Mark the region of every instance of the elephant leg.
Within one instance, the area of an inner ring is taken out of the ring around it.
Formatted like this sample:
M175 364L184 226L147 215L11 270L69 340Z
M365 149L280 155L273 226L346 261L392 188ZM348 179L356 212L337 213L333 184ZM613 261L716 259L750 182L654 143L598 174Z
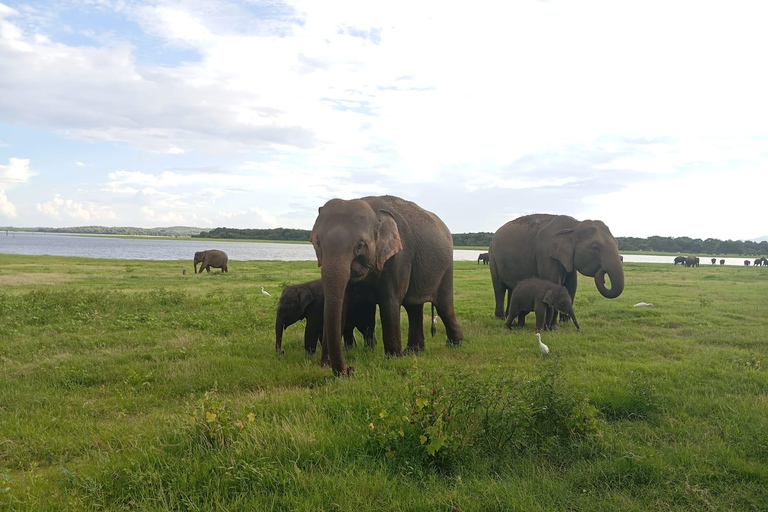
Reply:
M400 356L402 352L400 322L400 304L394 301L382 301L379 305L381 320L382 333L385 355L392 356Z
M425 348L425 339L423 329L423 304L416 305L409 305L405 306L409 321L408 334L407 352L412 353L422 352Z
M564 281L563 286L565 286L571 299L571 303L574 303L577 286L577 273L575 269L571 272L566 274ZM570 317L567 313L559 312L560 322L566 322L570 321ZM552 322L553 326L558 316L558 312L556 311L553 313L554 317Z
M545 330L554 330L557 318L557 312L554 307L547 307L546 310L545 326Z
M312 355L316 352L318 340L322 338L322 323L308 318L307 321L304 333L304 346L306 354Z
M356 340L354 336L354 326L350 324L345 324L343 335L344 342L346 347L356 347Z
M545 305L541 304L536 306L534 311L536 320L536 331L539 332L543 330L547 324L548 309Z
M505 312L507 308L505 306L505 297L507 294L507 289L504 284L497 280L494 280L493 283L494 293L496 306L495 307L495 314L496 318L503 319L505 318Z
M454 303L453 278L452 272L445 274L438 289L436 298L433 303L437 312L445 327L447 336L447 343L451 345L459 345L464 339L464 335L455 314Z

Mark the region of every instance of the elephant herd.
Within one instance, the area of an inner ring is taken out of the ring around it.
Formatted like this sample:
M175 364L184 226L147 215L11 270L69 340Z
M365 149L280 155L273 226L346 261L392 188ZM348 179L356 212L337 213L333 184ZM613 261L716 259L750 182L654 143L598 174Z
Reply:
M679 263L688 267L698 267L700 260L698 257L688 256L678 256L674 258L674 264L676 265ZM751 263L755 266L768 266L768 259L762 257L754 260L753 262L749 260L744 260L744 265L748 267ZM711 264L714 265L717 263L717 258L711 258ZM718 264L723 265L725 264L725 259L720 259Z
M319 342L321 347L320 365L330 366L337 377L347 375L354 369L345 364L342 342L347 346L355 345L354 328L362 332L367 346L375 345L375 311L378 304L385 355L399 356L404 352L421 352L425 346L423 311L426 301L432 304L432 335L435 331L435 311L445 325L448 345L460 344L465 338L454 310L453 241L450 231L439 217L414 203L394 196L376 196L350 200L332 199L320 208L310 236L321 274L320 279L285 287L278 304L275 323L276 351L282 353L282 335L286 327L306 317L304 344L306 353L314 353ZM489 264L496 305L496 317L507 319L506 325L510 327L516 318L521 327L528 312L536 312L536 330L553 328L558 311L563 321L569 319L579 328L572 306L576 291L577 271L594 278L597 289L607 298L617 297L624 289L624 275L616 241L605 224L599 221L578 221L568 216L539 214L523 217L507 223L495 233L487 253L481 254L477 261ZM408 319L407 344L403 350L400 325L401 306L405 308ZM610 278L611 288L606 287L605 275Z
M347 375L354 369L345 364L342 341L348 346L355 345L354 328L362 332L367 346L375 345L375 311L378 304L385 355L400 356L403 352L399 313L404 306L408 317L407 352L421 352L425 347L423 311L426 301L432 304L432 335L435 331L435 310L444 324L449 345L459 345L465 338L454 310L453 239L450 231L439 217L414 203L394 196L376 196L350 200L333 199L320 207L310 237L320 269L321 279L285 287L278 303L275 323L276 351L282 353L283 330L298 321L305 318L304 349L311 355L321 345L320 366L330 366L337 377ZM495 316L506 320L506 326L511 327L515 319L522 328L527 313L535 312L537 330L554 328L558 312L562 321L570 320L580 329L572 308L577 286L577 272L593 278L598 291L606 298L617 298L624 289L624 274L617 242L606 225L600 221L580 221L564 215L536 214L518 218L505 224L494 234L487 253L482 253L477 259L489 265L495 302ZM210 250L194 253L195 272L217 268L227 271L227 256L223 251ZM610 280L610 288L605 284L606 275Z

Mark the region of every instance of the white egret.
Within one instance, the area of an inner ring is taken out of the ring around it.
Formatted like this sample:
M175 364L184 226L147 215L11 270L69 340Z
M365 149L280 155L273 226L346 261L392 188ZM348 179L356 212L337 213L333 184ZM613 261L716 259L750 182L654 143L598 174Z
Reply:
M539 348L542 356L549 354L549 347L541 341L541 336L539 332L536 332L536 334L538 341Z
M271 294L265 290L263 286L261 288L261 293L266 296L271 296Z

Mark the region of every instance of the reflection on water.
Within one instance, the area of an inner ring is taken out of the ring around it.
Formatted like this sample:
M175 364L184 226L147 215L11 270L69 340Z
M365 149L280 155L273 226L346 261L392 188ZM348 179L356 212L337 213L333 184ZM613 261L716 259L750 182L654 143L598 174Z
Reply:
M150 239L136 238L117 238L60 234L34 233L10 233L0 235L0 253L15 254L73 256L96 258L170 260L191 260L196 251L214 248L224 250L231 260L259 260L308 261L315 260L314 248L309 244L265 243L257 242L232 242L212 241L204 239L196 240ZM674 256L635 255L627 254L623 256L625 262L640 263L673 263ZM454 261L477 261L478 256L483 250L454 250ZM745 257L740 258L725 258L727 265L743 265ZM709 258L702 258L701 265L711 265Z

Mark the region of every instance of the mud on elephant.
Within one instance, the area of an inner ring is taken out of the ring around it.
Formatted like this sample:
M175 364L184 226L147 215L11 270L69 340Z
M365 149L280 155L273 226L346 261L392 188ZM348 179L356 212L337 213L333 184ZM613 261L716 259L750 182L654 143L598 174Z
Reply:
M304 335L304 349L309 354L314 354L323 334L324 292L321 278L313 281L286 286L282 293L278 303L275 323L276 351L283 354L282 343L283 333L286 328L302 319L306 319ZM343 337L347 346L355 346L354 328L356 328L363 334L366 346L371 347L375 345L376 304L372 289L363 285L350 284L345 294L344 323Z
M605 298L617 298L624 290L624 275L617 242L606 225L598 220L579 221L571 217L562 215L535 214L518 218L505 224L494 234L489 248L491 277L493 285L496 305L495 316L503 319L506 311L504 306L505 296L510 296L519 281L533 277L538 277L566 287L572 300L575 296L577 285L577 271L593 279L598 290ZM606 274L610 278L611 288L607 287L605 281Z
M529 278L518 283L511 295L507 312L506 327L511 328L513 322L516 317L521 328L525 325L525 316L532 311L536 314L536 331L553 329L555 324L556 312L567 314L573 322L577 330L581 329L573 312L572 301L567 289L563 286L558 285L549 281L537 278Z
M213 249L209 250L196 252L194 256L194 269L196 273L201 273L206 270L210 273L210 267L220 268L222 272L228 272L228 256L224 251ZM199 272L198 272L197 267L199 263L201 264Z
M387 355L401 355L400 308L404 306L408 316L408 349L414 351L424 350L423 309L425 302L432 302L445 326L449 344L463 341L463 334L455 315L453 297L453 243L450 231L436 215L411 202L390 195L350 200L333 199L320 208L311 235L321 273L325 297L323 351L321 364L330 364L336 375L347 375L350 369L346 366L341 348L341 337L344 296L348 284L359 282L372 287L379 307L384 349Z

